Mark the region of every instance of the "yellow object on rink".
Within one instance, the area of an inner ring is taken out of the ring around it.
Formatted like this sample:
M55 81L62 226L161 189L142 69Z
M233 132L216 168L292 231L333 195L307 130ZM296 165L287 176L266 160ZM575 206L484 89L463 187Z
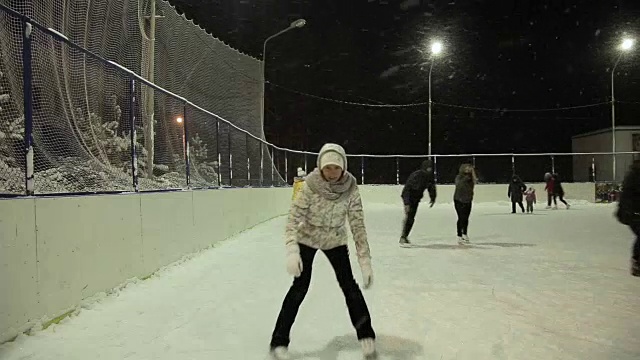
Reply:
M295 200L305 181L304 178L295 178L294 181L293 186L293 190L292 201Z

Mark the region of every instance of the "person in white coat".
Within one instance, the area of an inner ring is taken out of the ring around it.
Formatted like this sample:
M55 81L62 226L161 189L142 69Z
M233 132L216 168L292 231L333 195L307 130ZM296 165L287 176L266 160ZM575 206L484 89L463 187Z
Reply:
M290 332L301 304L304 299L310 285L313 261L318 249L322 251L327 257L336 274L337 281L344 295L350 318L362 347L365 357L375 356L375 333L372 327L370 314L362 292L353 275L347 242L348 238L346 224L347 219L354 238L357 256L361 270L365 289L371 287L373 278L370 252L364 220L362 203L356 180L347 170L347 157L344 149L340 145L328 143L322 147L319 154L316 169L307 176L301 191L292 204L285 233L285 240L287 255L287 272L294 277L293 283L285 297L273 331L270 346L271 354L277 359L289 359L288 348L290 340Z

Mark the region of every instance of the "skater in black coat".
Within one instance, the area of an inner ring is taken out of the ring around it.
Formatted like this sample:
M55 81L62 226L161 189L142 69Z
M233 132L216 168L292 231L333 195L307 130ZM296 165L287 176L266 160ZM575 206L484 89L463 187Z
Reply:
M405 215L402 234L399 242L402 245L409 244L408 236L413 226L419 204L424 195L424 191L428 190L430 201L430 208L434 205L436 198L436 188L433 171L433 164L431 160L425 160L419 169L411 173L402 191L401 197L403 201Z
M570 208L570 205L564 199L565 192L564 192L561 181L558 174L554 173L552 176L553 182L553 190L552 194L554 202L554 205L556 202L556 197L566 206L566 210ZM557 209L557 205L556 204L553 209Z
M616 216L621 223L629 226L634 233L636 237L632 250L631 267L631 274L634 276L640 276L640 160L635 160L625 177L623 184L617 211Z
M454 201L454 207L458 217L456 226L457 232L458 243L462 245L470 242L468 234L469 219L472 208L472 204L474 196L474 189L477 182L477 176L474 167L470 164L462 164L459 169L459 172L455 179L455 188L453 197Z
M509 184L508 193L508 197L510 197L512 205L512 213L516 213L516 204L518 204L524 214L525 210L523 204L523 194L526 189L526 186L520 178L520 177L514 174L512 178L512 182Z

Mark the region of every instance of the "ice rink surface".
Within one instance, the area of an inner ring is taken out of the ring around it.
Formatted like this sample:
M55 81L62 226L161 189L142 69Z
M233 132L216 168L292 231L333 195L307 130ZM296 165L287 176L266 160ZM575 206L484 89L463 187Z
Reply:
M400 205L364 205L373 260L374 286L364 293L372 314L380 359L398 360L423 359L612 360L640 360L640 279L628 274L632 232L613 218L614 205L576 204L569 210L547 210L539 203L534 214L510 214L510 204L474 204L469 229L472 245L458 246L455 237L455 212L451 204L440 204L431 209L423 203L418 212L410 249L397 246L403 213ZM266 359L271 332L284 295L291 281L285 270L283 235L285 220L284 216L258 226L201 253L187 261L168 266L148 280L134 282L111 295L89 301L77 314L47 329L0 346L0 360L104 359L187 360ZM312 284L293 328L290 349L294 359L346 360L362 358L343 298L327 259L321 254L315 258ZM355 278L360 282L360 271L352 254Z

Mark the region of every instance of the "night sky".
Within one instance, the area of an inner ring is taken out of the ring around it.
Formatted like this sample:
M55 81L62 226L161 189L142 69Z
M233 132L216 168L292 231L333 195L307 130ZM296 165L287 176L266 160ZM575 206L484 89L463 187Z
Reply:
M398 104L421 103L428 101L429 42L435 38L444 41L445 50L435 62L432 81L433 113L433 153L571 152L571 135L611 126L610 104L573 110L524 112L500 111L518 109L544 109L594 104L610 101L610 72L618 54L616 47L623 37L640 34L640 1L570 0L450 0L446 1L340 0L311 1L301 0L225 0L169 0L177 9L210 33L243 52L262 59L262 41L301 16L307 20L305 28L293 30L269 42L267 49L267 81L265 130L268 141L284 147L317 151L325 141L342 143L350 153L395 154L427 154L427 106L373 108L317 99L313 96L367 104ZM624 56L616 70L617 125L640 125L640 66L636 66L640 46ZM483 108L487 110L452 107L447 105Z

